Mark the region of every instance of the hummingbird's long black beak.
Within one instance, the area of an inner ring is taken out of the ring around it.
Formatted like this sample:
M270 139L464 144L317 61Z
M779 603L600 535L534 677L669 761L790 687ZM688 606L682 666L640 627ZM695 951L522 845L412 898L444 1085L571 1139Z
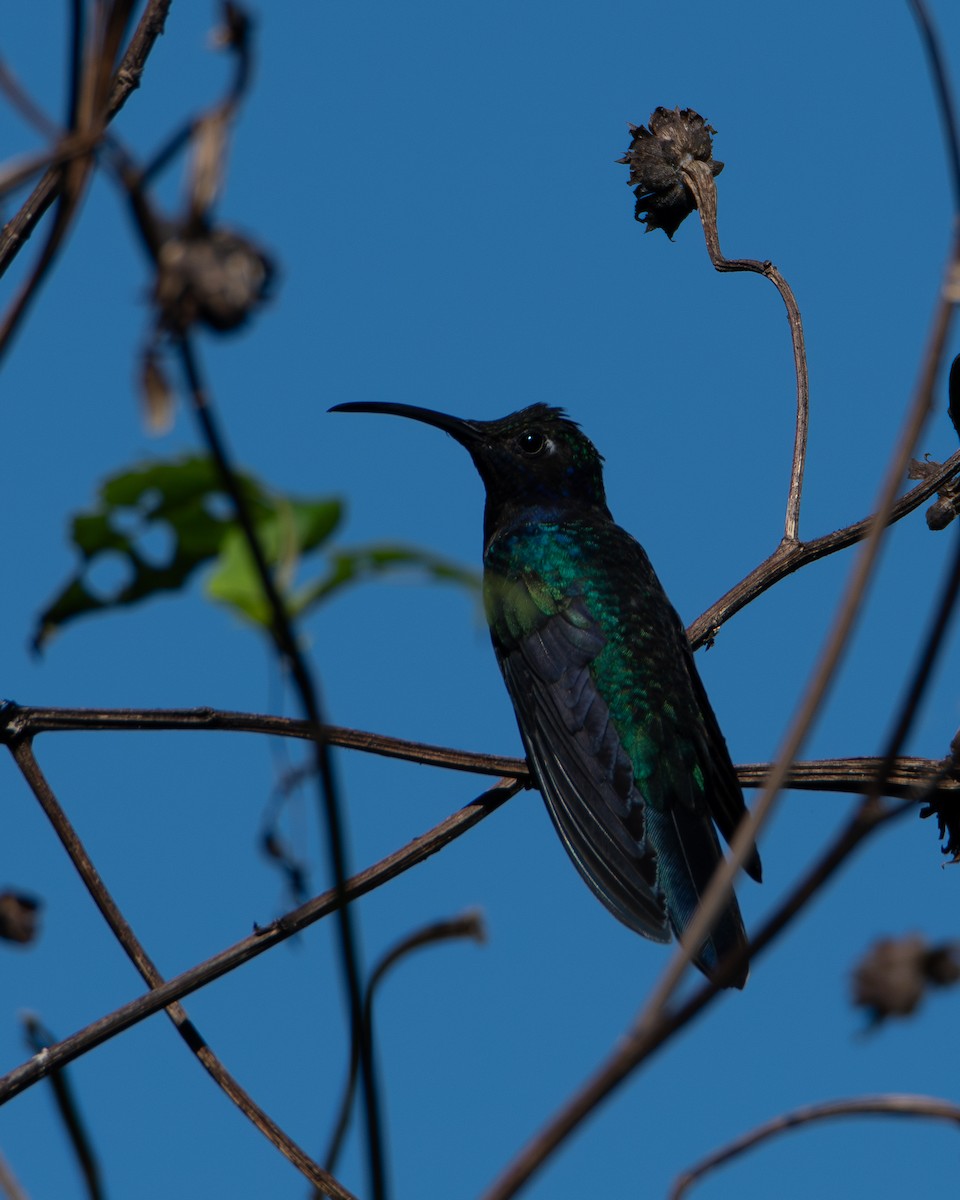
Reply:
M422 407L390 402L348 402L333 406L327 411L334 412L346 412L375 413L400 416L433 426L444 431L470 451L483 439L480 423L467 420Z

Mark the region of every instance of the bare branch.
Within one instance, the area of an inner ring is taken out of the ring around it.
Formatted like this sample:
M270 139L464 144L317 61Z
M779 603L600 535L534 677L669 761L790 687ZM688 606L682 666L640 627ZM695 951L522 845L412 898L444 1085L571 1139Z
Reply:
M782 579L809 563L837 552L864 540L877 518L876 512L848 526L805 543L781 543L775 552L729 591L687 628L688 639L694 649L712 640L720 626L760 595ZM960 470L960 450L949 458L933 473L898 499L884 519L886 525L892 525L919 507Z
M53 1046L0 1078L0 1106L27 1089L54 1069L72 1061L193 992L219 978L298 933L335 910L339 903L360 897L430 857L490 815L521 788L520 781L506 777L463 808L412 842L348 880L343 897L331 889L225 950L109 1014Z

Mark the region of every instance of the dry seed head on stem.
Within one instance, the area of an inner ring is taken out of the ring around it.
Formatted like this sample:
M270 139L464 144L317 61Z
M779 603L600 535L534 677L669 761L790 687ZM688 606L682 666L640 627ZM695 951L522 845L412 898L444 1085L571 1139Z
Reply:
M634 187L636 199L635 219L646 224L648 232L660 227L671 238L681 223L697 206L684 178L683 169L695 160L706 164L713 176L718 175L725 165L712 158L712 136L716 131L693 109L667 109L661 106L654 111L649 120L649 127L630 125L632 142L625 156L617 161L630 167L629 186Z

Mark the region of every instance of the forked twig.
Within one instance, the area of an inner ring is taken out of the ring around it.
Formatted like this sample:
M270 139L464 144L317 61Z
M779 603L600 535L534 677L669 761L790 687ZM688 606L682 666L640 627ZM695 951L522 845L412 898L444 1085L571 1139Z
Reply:
M112 120L139 86L145 65L158 37L162 33L172 0L150 0L131 39L115 76L106 107L106 121ZM63 178L59 165L49 168L13 218L0 229L0 277L7 270L61 190Z
M710 607L687 628L688 638L694 650L712 640L720 626L742 609L781 580L806 565L863 541L876 521L878 513L873 514L838 530L807 542L781 542L776 551ZM960 470L960 451L957 451L923 481L897 499L883 519L887 525L892 525L918 508Z
M522 787L520 780L505 778L420 837L348 880L343 896L332 888L239 942L78 1031L0 1078L0 1106L25 1090L58 1067L72 1061L170 1005L269 950L336 910L340 903L354 900L429 858L489 816Z
M21 740L9 746L13 757L74 865L89 893L117 939L149 987L154 990L163 987L165 982L114 901L42 772L28 740ZM181 1037L222 1090L281 1153L326 1195L338 1200L356 1200L332 1176L318 1165L264 1112L229 1073L204 1040L178 1001L166 1004L167 1013ZM51 1052L48 1046L36 1057L47 1058Z

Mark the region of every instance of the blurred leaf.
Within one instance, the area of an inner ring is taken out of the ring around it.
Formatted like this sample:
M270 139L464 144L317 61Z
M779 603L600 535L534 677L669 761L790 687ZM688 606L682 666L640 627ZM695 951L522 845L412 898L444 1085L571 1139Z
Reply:
M175 398L159 357L152 348L142 354L140 366L140 385L145 421L148 432L157 435L167 432L172 427Z
M97 507L73 518L70 537L80 559L79 568L40 616L32 644L39 652L56 631L83 615L130 605L165 591L181 590L199 566L213 563L205 594L262 628L270 625L270 614L245 538L232 516L232 506L222 488L215 465L206 456L191 456L168 461L158 461L113 475L101 485ZM477 575L425 551L388 545L330 551L326 573L317 581L295 586L302 557L324 545L342 522L343 508L340 499L288 497L266 487L248 473L238 475L266 560L275 570L276 583L293 616L303 613L343 587L391 571L412 569L432 580L450 581L476 588ZM118 561L125 575L121 584L97 588L92 580L93 570ZM171 545L160 563L149 549L159 530Z

